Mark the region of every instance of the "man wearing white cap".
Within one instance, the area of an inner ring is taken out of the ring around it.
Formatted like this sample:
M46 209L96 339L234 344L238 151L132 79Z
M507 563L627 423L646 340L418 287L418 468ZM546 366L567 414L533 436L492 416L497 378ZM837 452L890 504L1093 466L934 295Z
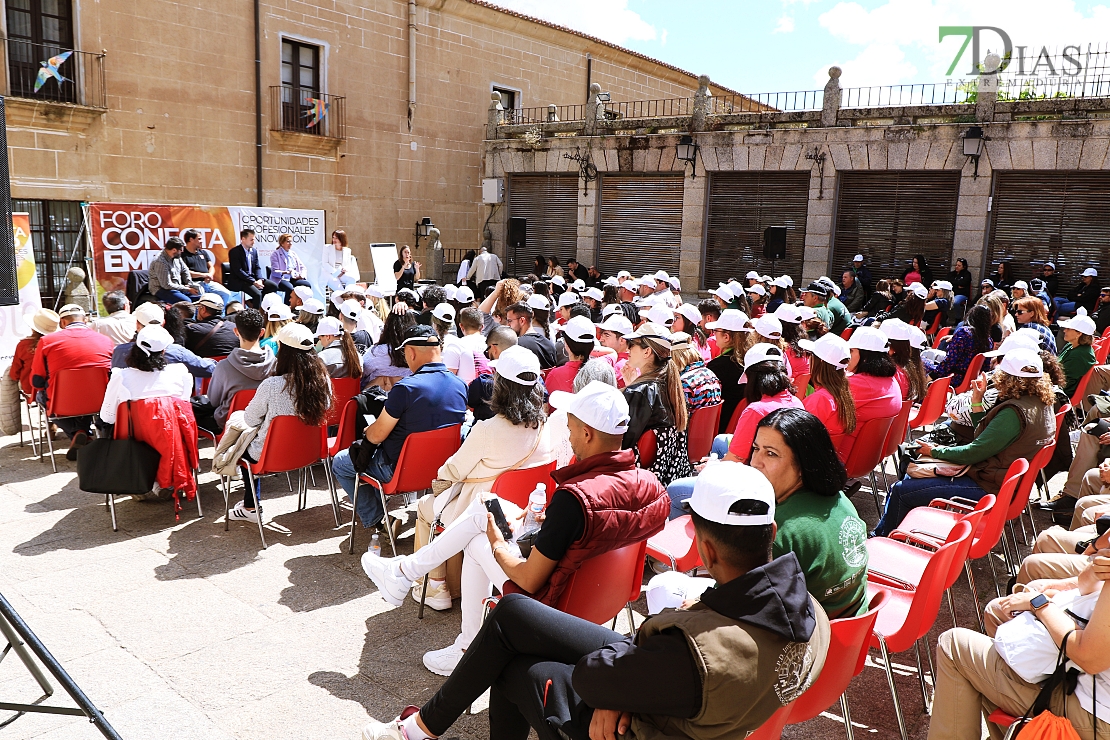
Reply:
M624 383L621 371L629 358L629 348L624 336L632 333L634 328L631 321L620 311L607 317L599 326L599 341L601 345L613 350L616 354L614 366L619 387L623 387Z
M185 347L202 358L225 357L239 345L231 323L222 318L224 305L220 296L214 293L204 293L197 303L197 320L185 326Z
M129 354L127 367L113 369L104 397L99 415L102 421L108 424L115 424L118 404L125 402L164 396L189 401L193 388L193 380L185 366L178 363L169 363L164 353L174 342L171 336L161 325L151 324L138 332L134 345ZM206 294L218 298L216 294Z
M706 467L690 500L696 544L712 580L692 605L653 580L648 588L675 610L649 618L631 638L517 595L504 596L450 678L422 708L408 708L394 722L372 722L363 729L363 740L421 740L443 736L475 699L490 689L490 729L515 727L520 738L529 724L541 738L745 738L776 711L797 698L814 682L825 664L830 628L823 610L807 592L805 577L793 552L772 560L775 500L771 484L757 471L731 462ZM510 557L498 543L498 559Z
M1083 307L1087 309L1088 314L1094 311L1097 304L1100 291L1100 287L1096 281L1098 274L1097 270L1091 266L1082 271L1079 282L1067 294L1066 298L1057 296L1053 299L1056 305L1059 314L1068 315L1074 314L1079 307Z
M844 303L840 300L841 288L830 277L822 276L818 282L825 286L827 293L825 304L826 308L832 317L831 331L840 334L851 325L851 315Z
M200 357L179 344L174 343L164 351L168 363L180 363L185 365L194 378L207 378L211 376L217 363L212 360ZM164 311L158 303L148 302L140 305L132 314L136 325L136 331L141 331L144 327L152 324L162 326L166 325ZM130 341L114 348L111 359L111 368L126 368L126 359L134 342Z
M37 345L32 365L31 382L37 393L37 400L43 408L48 408L47 400L58 392L58 378L61 370L89 368L103 368L106 374L111 366L112 353L115 347L111 339L96 332L88 326L84 309L77 304L66 304L58 312L60 330L42 337ZM88 443L92 420L91 416L58 418L54 422L70 438L71 444L66 456L71 461L76 460L77 449Z
M865 294L871 294L873 283L872 273L865 263L864 255L860 254L856 254L853 258L852 270L857 281L859 281L864 290Z

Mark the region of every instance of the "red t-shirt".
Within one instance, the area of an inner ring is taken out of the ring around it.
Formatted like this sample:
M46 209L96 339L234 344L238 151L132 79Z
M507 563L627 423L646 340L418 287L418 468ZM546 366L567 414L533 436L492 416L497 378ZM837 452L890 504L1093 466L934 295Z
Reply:
M112 340L102 335L83 324L72 324L67 328L42 337L35 352L32 368L32 378L43 378L47 380L47 396L52 396L59 370L92 367L102 367L110 370L112 353L115 346Z
M547 374L544 380L545 385L549 393L559 390L574 393L573 383L576 376L583 363L580 361L572 360L561 366L551 369Z
M902 395L896 377L884 378L862 374L850 374L848 379L856 410L856 429L851 433L845 435L842 453L844 458L849 454L860 429L865 422L877 418L894 418L900 413L902 404Z
M742 411L728 450L745 462L749 461L757 427L759 423L766 415L779 408L791 408L804 409L803 404L798 398L788 391L783 391L774 396L765 396L760 400L750 404Z

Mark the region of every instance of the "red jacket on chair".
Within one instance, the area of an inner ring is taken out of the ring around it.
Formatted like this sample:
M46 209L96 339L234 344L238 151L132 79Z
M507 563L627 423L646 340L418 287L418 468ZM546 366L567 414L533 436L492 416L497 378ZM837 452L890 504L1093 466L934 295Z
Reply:
M131 412L130 438L144 442L159 452L161 456L156 479L158 486L175 491L175 509L179 508L176 491L184 491L188 500L194 499L197 491L193 472L198 465L197 427L190 403L181 399L168 397L155 397L130 402ZM127 414L122 413L128 404L121 404L114 431L115 439L128 436Z
M670 509L670 499L665 489L651 471L636 467L634 451L630 449L600 454L554 471L552 477L560 489L568 491L578 499L585 512L585 527L582 537L571 545L544 586L531 596L540 602L555 607L571 575L589 558L644 540L664 529ZM505 584L505 593L523 591L510 581Z

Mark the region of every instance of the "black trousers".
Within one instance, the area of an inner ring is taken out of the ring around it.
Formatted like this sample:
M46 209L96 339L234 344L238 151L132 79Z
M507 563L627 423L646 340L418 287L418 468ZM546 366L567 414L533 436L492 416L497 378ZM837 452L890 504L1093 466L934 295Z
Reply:
M253 284L249 284L245 287L240 289L244 294L245 298L251 302L254 308L259 309L261 306L261 301L263 296L274 292L278 292L279 288L278 284L268 279L264 279L262 288L260 289Z
M571 677L575 665L582 657L607 645L626 639L618 633L559 611L519 594L511 594L502 598L448 679L420 711L421 718L432 734L443 735L455 721L487 688L491 688L490 740L526 740L530 728L535 728L540 740L562 740L559 730L574 740L588 740L593 710L572 690Z

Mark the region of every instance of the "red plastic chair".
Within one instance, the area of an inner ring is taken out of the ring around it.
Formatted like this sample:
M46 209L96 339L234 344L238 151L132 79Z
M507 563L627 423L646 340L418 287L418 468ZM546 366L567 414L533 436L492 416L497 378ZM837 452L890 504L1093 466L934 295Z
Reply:
M1072 411L1076 416L1077 423L1082 421L1081 415L1083 414L1085 394L1085 390L1094 373L1096 365L1091 367L1080 380L1070 400Z
M798 724L814 718L839 701L846 730L852 736L850 713L846 691L853 678L862 672L867 658L870 638L879 612L886 597L886 593L878 593L869 603L869 610L863 615L832 620L830 624L830 639L825 664L818 678L795 702L787 724Z
M997 709L988 716L987 721L992 724L1008 729L1004 736L1004 740L1012 740L1015 734L1016 723L1018 722L1019 718L1011 715L1000 709Z
M410 434L405 439L394 468L394 474L389 482L381 482L364 473L359 475L358 481L372 486L377 489L381 498L386 526L393 554L397 554L392 525L388 527L388 514L387 497L395 494L425 490L429 488L439 469L461 446L461 424L456 424L438 429ZM350 554L354 553L355 534L357 529L357 503L361 484L356 484L352 505L352 526L349 549Z
M338 424L346 403L360 392L360 378L332 378L333 399L325 424L329 427Z
M295 416L281 415L272 419L257 463L250 463L244 459L240 459L240 465L246 472L245 484L255 491L255 479L275 474L301 470L299 478L299 509L303 508L307 494L307 478L303 471L320 460L327 428L323 426L309 426ZM227 479L224 491L225 501L225 532L229 529L228 515L230 507L230 479ZM263 549L267 547L264 536L260 501L255 500L259 511L258 527ZM314 435L320 442L311 444Z
M57 376L51 386L52 391L47 400L45 433L53 472L57 472L56 462L52 443L53 437L49 430L49 424L59 419L97 415L103 403L110 372L108 367L84 367L57 370ZM43 454L41 443L39 448L40 462Z
M942 318L941 314L938 310L938 312L935 316L933 321L929 328L925 330L926 335L931 336L935 336L939 329Z
M944 327L938 330L933 341L933 349L939 349L940 342L952 333L952 327Z
M1107 360L1110 355L1110 340L1104 339L1096 341L1095 357L1097 365L1103 365L1107 364Z
M647 554L662 562L669 562L673 571L689 572L702 565L695 543L695 531L691 516L685 515L668 521L663 530L649 538L647 542Z
M924 397L916 413L911 415L908 421L908 430L920 429L935 423L944 412L951 381L953 375L948 375L931 381L928 386Z
M646 469L650 467L655 461L657 454L657 439L654 430L649 429L642 434L637 443L637 447L639 455L639 467Z
M871 419L858 426L854 442L844 462L848 479L868 477L877 510L882 512L878 495L874 469L883 458L883 446L895 419L889 417ZM842 440L852 439L849 435L845 435Z
M722 433L732 434L734 433L741 414L748 404L747 399L742 399L734 410L730 417L726 427Z
M793 378L793 382L795 390L795 395L800 399L804 399L808 394L808 388L811 377L811 373L801 373Z
M557 467L557 461L553 460L547 464L514 470L501 473L493 483L491 492L500 498L513 503L522 509L527 508L529 497L539 483L545 484L546 488L547 501L550 502L555 489L551 475Z
M626 609L631 632L635 632L631 603L640 597L647 541L641 541L588 558L571 576L557 603L557 608L561 611L598 624L614 621L622 609Z
M691 463L696 463L705 457L709 455L713 441L719 427L721 412L723 404L719 403L712 405L695 409L690 416L687 429L688 435L688 456Z
M358 410L358 403L350 398L343 406L337 425L336 436L332 437L325 434L323 441L324 445L320 455L324 466L330 493L332 497L336 526L340 526L338 515L338 493L331 465L335 456L341 451L349 448L355 439L355 426Z
M953 394L956 395L963 393L969 390L971 381L979 375L982 369L985 358L981 353L975 355L971 360L959 386L953 389Z
M842 331L840 337L845 340L849 340L854 331L856 327L850 326Z
M247 389L238 391L233 397L228 412L228 418L236 411L245 410L257 392L256 389ZM198 442L200 437L206 437L212 440L215 445L222 436L222 434L215 434L203 428L198 425Z
M789 718L793 711L795 703L791 703L782 707L778 710L767 720L755 730L747 736L746 740L780 740L782 732L788 722Z
M1028 541L1024 528L1024 521L1020 519L1023 513L1028 514L1035 539L1038 535L1032 514L1031 497L1033 485L1040 475L1043 479L1043 470L1052 459L1062 428L1064 419L1071 410L1071 406L1066 404L1055 414L1056 438L1051 444L1041 447L1029 462L1028 472L1022 477L1008 510L1007 521L1014 545L1015 560L1008 563L1011 574L1016 573L1020 564L1016 556L1017 550L1016 532L1013 525L1014 519L1018 520L1023 530L1023 537Z
M199 395L203 395L207 394L211 380L211 376L200 379ZM213 363L217 363L227 358L226 354L221 356L214 356L209 358Z
M882 455L880 459L880 468L883 474L884 484L889 488L885 467L886 459L896 453L900 444L904 441L908 428L908 421L913 405L912 400L904 400L898 414L893 420L882 447Z
M891 653L899 653L917 646L920 639L926 636L936 620L942 596L946 589L945 581L950 573L954 561L962 562L966 557L971 540L972 528L968 522L961 522L954 527L947 543L930 555L916 588L910 590L885 584L869 577L867 587L869 599L883 592L885 596L883 608L879 611L870 644L881 651L902 740L908 740L905 720L899 701L890 660ZM922 692L928 707L927 688L918 650L917 654L918 672Z

